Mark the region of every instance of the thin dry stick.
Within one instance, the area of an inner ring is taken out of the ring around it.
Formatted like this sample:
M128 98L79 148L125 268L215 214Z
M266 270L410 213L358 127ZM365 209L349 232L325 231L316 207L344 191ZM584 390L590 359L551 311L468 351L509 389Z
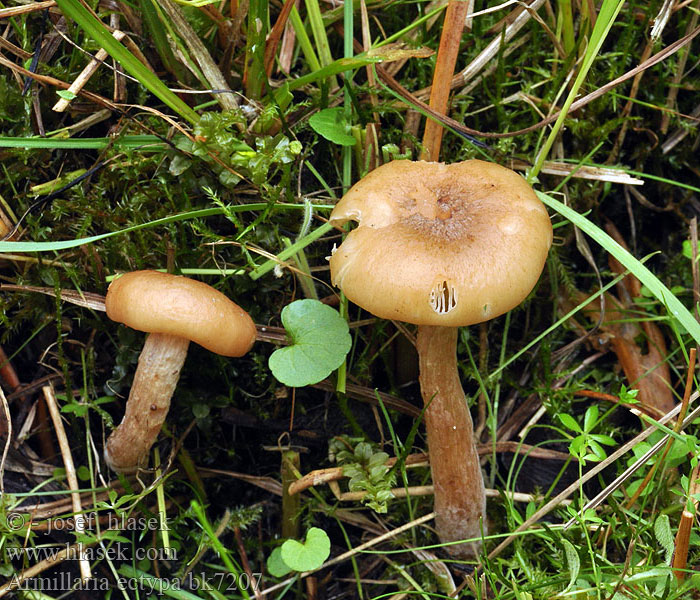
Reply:
M10 579L0 586L0 598L4 597L8 592L12 592L23 588L23 583L45 571L52 568L66 560L73 558L78 553L82 553L82 543L63 548L55 553L31 567L16 574L12 575ZM90 542L90 546L98 541L96 540Z
M77 535L85 533L85 524L82 512L78 481L70 448L53 391L50 386L44 386L42 390L54 426L66 472L66 476L69 487L72 491L70 495L72 500L72 506L74 513L75 531ZM77 544L81 577L84 582L92 577L89 560L84 555L84 548L82 542Z
M364 543L326 562L319 568L299 574L299 578L304 578L320 570L340 563L367 549L392 538L415 527L426 523L434 518L435 514L434 512L414 520ZM265 595L286 587L295 579L292 577L263 591L261 595Z
M12 436L12 426L11 417L7 400L1 386L0 388L0 401L2 405L3 415L6 422L5 432L6 438L0 462L0 495L4 496L4 473L5 465L11 442Z
M640 457L629 467L595 497L586 503L584 507L580 509L578 514L582 515L588 510L594 509L619 488L623 483L629 479L661 450L668 440L670 436L666 434L662 439L649 449L645 454ZM683 428L690 423L700 414L700 408L696 408L683 422ZM566 530L576 523L579 517L572 517L564 526L564 530Z
M56 6L56 2L52 0L40 2L32 2L26 5L0 9L0 19L8 18L42 10Z
M67 91L77 96L78 92L83 88L102 63L107 59L108 54L104 49L100 49L93 58L73 82ZM72 99L61 98L53 107L54 112L64 112L71 103ZM125 37L125 33L121 31L114 31L112 34L117 41L121 41Z
M449 83L453 76L463 30L470 8L470 3L459 0L450 0L447 7L433 78L429 105L435 112L446 115L450 89ZM433 120L428 120L425 127L421 160L438 161L440 152L443 128L441 124Z
M174 27L188 48L197 64L201 70L207 84L219 92L213 95L224 110L234 110L238 108L238 103L236 95L232 93L230 88L217 64L215 63L206 47L184 16L180 8L170 0L160 0L159 5L171 20Z
M531 18L533 13L538 10L544 4L544 0L535 0L527 9L520 13L513 22L505 30L501 36L500 32L487 46L480 54L475 57L467 67L453 77L450 86L450 90L469 83L471 79L477 75L498 53L502 45L510 41L524 26ZM421 95L425 94L426 90L421 90L415 94L420 97Z
M685 577L685 569L687 565L687 559L689 548L689 540L695 516L687 507L683 510L675 541L675 549L672 564L673 571L676 578L680 583ZM698 478L700 465L696 465L692 473L689 488L688 496L692 498L698 492ZM697 512L697 500L693 499L693 504Z
M235 526L233 529L236 542L241 560L241 563L245 572L249 576L250 581L254 581L254 577L250 565L239 526ZM258 586L253 586L254 594L257 600L261 600L262 596L261 591Z
M541 501L542 498L533 494L485 488L485 493L488 498L500 498L505 497L514 502L521 502L525 503ZM415 486L407 488L397 488L391 489L394 498L399 498L434 495L434 486L430 485L423 486ZM329 482L329 486L338 500L345 502L358 502L365 498L369 492L364 491L336 493L331 484L335 484L336 489L339 487L337 482ZM562 500L560 504L565 505L571 504L571 500Z

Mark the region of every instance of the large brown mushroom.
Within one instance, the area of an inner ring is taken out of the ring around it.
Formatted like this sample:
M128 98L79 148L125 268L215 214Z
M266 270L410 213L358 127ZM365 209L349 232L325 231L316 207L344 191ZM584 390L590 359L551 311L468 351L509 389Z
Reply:
M141 331L149 332L140 355L123 420L107 440L104 454L107 465L119 472L133 472L147 460L149 451L156 439L164 422L191 340L217 354L233 357L245 355L255 341L256 331L253 321L245 311L219 291L199 281L155 271L136 271L121 276L113 281L109 287L105 302L107 314L111 319Z
M394 161L380 167L353 186L334 208L330 220L334 225L353 220L359 223L330 258L332 280L350 300L379 317L418 324L417 342L422 396L427 407L425 417L433 483L437 530L441 541L477 540L486 529L484 484L474 440L472 421L458 374L456 352L458 327L485 321L509 311L524 300L538 280L552 242L552 228L545 207L522 177L506 168L477 159L449 165L431 162ZM480 543L449 545L452 555L463 557L476 554Z

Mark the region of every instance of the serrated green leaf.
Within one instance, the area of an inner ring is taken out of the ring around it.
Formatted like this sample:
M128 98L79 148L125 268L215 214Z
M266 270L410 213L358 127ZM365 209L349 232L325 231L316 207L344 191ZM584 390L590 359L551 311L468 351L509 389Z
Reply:
M568 591L574 584L578 576L580 569L580 559L574 545L566 539L562 537L562 543L567 561L570 574L570 580L564 592Z
M309 118L309 125L320 135L332 142L342 146L351 146L355 144L355 138L347 133L348 127L344 114L344 108L340 107L324 109L316 113Z
M292 342L289 346L276 350L269 358L268 365L273 374L280 382L292 387L300 387L316 383L324 379L342 364L352 345L347 323L336 310L316 300L306 299L296 301L286 306L281 312L281 320Z
M674 551L674 537L671 529L669 517L667 514L661 514L656 520L654 524L654 531L656 539L663 548L665 553L665 561L669 564Z
M307 533L306 539L304 543L294 540L287 540L281 547L281 557L285 564L292 569L300 572L313 570L319 567L323 564L330 554L330 539L323 529L312 527Z
M290 573L292 569L284 562L282 558L281 547L276 547L267 559L267 567L270 574L275 577L283 577Z

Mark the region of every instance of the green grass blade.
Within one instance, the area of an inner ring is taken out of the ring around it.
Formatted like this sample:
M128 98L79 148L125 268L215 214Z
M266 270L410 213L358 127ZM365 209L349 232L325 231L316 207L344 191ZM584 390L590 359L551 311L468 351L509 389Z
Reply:
M251 203L243 205L225 206L196 210L177 214L107 233L76 239L51 242L11 241L0 241L0 253L10 253L60 251L95 242L111 237L139 230L176 222L230 213L263 210L269 207L267 203ZM325 224L292 246L295 253L332 228L329 224ZM288 210L304 210L304 204L279 204L278 208ZM313 206L314 209L330 210L333 206L318 204ZM273 263L269 270L274 266L274 261L269 261Z
M538 153L535 164L528 174L528 181L532 182L540 171L547 157L552 146L562 127L571 105L574 101L593 63L625 0L604 0L588 45L582 64L572 87L565 101L561 111L552 129L543 146Z
M267 76L265 70L264 58L268 31L268 5L267 0L249 0L248 31L246 38L245 65L245 74L244 78L246 95L249 99L260 100L267 86Z
M271 259L267 261L250 273L251 279L256 280L273 269L277 265L290 258L298 252L302 251L308 245L321 237L334 227L328 223L325 223L299 240L278 254L275 259Z
M293 6L289 18L294 30L300 47L304 56L309 64L309 67L312 72L317 71L321 69L321 65L305 28L296 6Z
M546 205L557 212L584 232L611 254L645 286L649 289L658 300L665 306L672 317L692 336L696 343L700 344L700 326L691 313L665 285L643 264L602 230L583 216L564 204L541 192L536 193Z
M275 99L280 104L285 103L285 97L290 92L298 89L304 86L349 70L354 70L369 64L385 62L385 57L380 55L374 56L369 56L366 54L361 54L349 59L339 59L327 66L298 78L289 81L275 93Z
M100 21L77 0L57 0L58 6L66 17L72 19L131 75L175 112L191 123L195 123L199 120L199 116L175 94L153 73L147 68L130 52L112 36L104 24Z
M327 66L331 64L333 60L321 13L320 6L317 0L306 0L306 5L310 26L315 40L317 53L320 59L322 66Z
M169 44L164 23L161 21L159 11L156 10L153 0L140 0L140 6L143 21L146 29L152 41L154 47L163 64L167 70L174 74L177 79L182 82L187 82L187 73L184 67L175 56Z
M235 209L239 207L230 207L226 209L222 207L216 207L182 213L133 226L120 230L83 238L51 242L11 241L0 241L0 252L14 253L29 252L60 251L95 242L104 239L129 232L174 222L222 214L229 210ZM260 203L260 208L266 208L266 204Z
M168 145L155 135L127 135L115 139L107 138L52 138L10 137L0 137L0 148L46 149L99 150L103 149L110 145L116 148L127 149L139 148L146 151L163 151Z

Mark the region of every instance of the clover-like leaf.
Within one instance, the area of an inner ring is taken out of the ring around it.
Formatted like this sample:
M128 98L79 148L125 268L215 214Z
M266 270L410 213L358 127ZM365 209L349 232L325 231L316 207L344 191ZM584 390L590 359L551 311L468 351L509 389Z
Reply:
M355 138L347 133L347 124L344 113L343 107L336 107L334 108L327 108L320 111L311 116L309 120L309 125L319 134L330 141L343 146L351 146L355 144Z
M281 547L281 557L284 563L293 570L301 572L313 570L318 568L323 564L330 554L330 539L323 529L312 527L307 533L306 539L304 543L294 540L287 540Z
M292 569L283 561L281 553L281 547L276 547L267 559L267 567L270 574L275 577L283 577L290 573Z
M352 345L347 323L336 310L316 300L306 299L293 302L282 310L281 319L291 341L291 345L277 350L269 357L268 365L273 374L280 382L292 387L300 387L316 383L324 379L342 364Z

